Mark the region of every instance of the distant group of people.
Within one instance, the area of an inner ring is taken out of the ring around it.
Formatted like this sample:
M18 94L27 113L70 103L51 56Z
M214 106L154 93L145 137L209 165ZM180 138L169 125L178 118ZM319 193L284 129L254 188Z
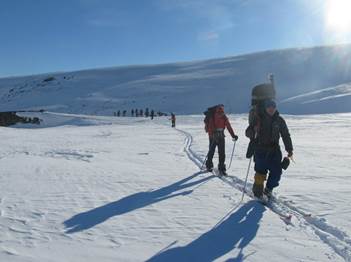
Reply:
M148 117L150 116L152 120L154 118L155 114L154 110L149 111L149 108L146 108L144 112L143 109L132 109L131 112L131 116L134 117L134 116L137 117Z
M127 113L126 109L125 111L124 109L122 112L120 110L116 112L114 112L114 116L119 116L117 117L121 116L125 117Z
M142 109L131 109L130 114L130 116L135 117L151 117L152 120L156 115L154 110L149 111L149 108L146 108L145 111ZM118 111L113 113L113 115L118 117L123 116L123 117L127 116L127 110L122 110L124 111L119 110ZM158 116L162 115L159 111L157 114Z
M167 114L160 111L156 112L152 109L153 110L149 110L149 108L146 108L145 111L142 109L131 109L130 114L130 116L135 117L151 117L152 120L155 116L167 116ZM119 110L115 112L113 112L113 115L119 117L121 116L126 117L127 115L127 110L122 110L124 111ZM171 113L172 127L175 127L175 117L174 113Z

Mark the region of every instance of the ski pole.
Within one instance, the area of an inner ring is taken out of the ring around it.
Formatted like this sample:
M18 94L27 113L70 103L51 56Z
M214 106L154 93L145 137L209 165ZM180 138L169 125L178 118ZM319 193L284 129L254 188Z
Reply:
M228 167L228 171L229 170L231 166L234 153L236 142L235 140L234 143L231 156L230 162Z
M200 168L200 170L202 170L205 163L207 161L208 155L209 152L208 152Z
M246 178L244 184L242 195L241 201L243 201L244 195L246 191L246 187L248 178L248 175L249 173L252 160L252 158L251 156L249 163L247 171Z

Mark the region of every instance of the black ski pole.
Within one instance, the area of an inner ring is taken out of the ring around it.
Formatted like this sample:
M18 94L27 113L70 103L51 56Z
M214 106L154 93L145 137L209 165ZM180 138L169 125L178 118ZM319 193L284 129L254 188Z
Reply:
M246 188L248 177L248 175L249 173L252 160L252 158L251 156L249 163L247 171L246 178L244 183L244 187L243 188L241 201L243 201L244 195L246 192Z
M203 167L206 161L207 161L208 155L209 152L208 152L201 166L200 170L203 170Z
M228 167L228 171L229 170L231 166L234 153L236 142L235 140L234 143L231 156L230 163Z

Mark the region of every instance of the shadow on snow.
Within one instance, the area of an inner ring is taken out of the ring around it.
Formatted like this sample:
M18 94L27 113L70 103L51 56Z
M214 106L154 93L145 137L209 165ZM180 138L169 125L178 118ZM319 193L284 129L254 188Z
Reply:
M100 207L95 208L86 212L80 213L65 221L64 224L67 229L66 233L73 233L89 229L109 219L109 218L127 213L167 199L183 195L184 196L191 193L194 189L179 192L179 191L196 185L198 186L214 177L214 175L199 179L195 181L189 181L204 172L197 172L197 173L170 185L153 191L136 193Z
M237 248L239 253L235 258L231 258L225 261L237 262L245 260L243 250L255 237L259 227L259 223L265 211L265 207L256 201L253 200L248 202L222 222L187 245L186 246L170 248L157 254L148 260L149 262L168 261L213 261L233 250Z

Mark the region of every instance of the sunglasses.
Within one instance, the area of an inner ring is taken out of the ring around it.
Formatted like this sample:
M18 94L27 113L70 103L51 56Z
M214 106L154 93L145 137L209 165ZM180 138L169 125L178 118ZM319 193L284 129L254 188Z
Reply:
M273 108L276 108L276 103L274 102L270 102L266 104L265 107L266 108L271 108L269 107Z

